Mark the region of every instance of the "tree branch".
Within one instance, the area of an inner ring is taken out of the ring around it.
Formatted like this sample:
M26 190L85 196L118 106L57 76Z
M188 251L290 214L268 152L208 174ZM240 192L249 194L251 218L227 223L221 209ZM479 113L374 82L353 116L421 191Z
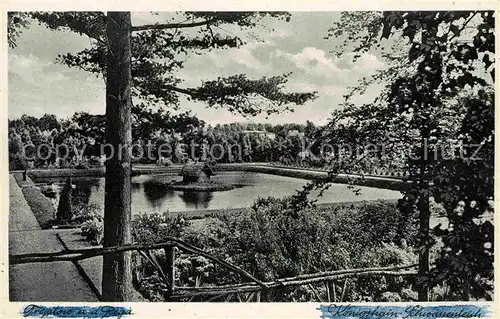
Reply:
M209 20L198 21L200 22L186 23L182 23L160 24L153 24L149 25L133 26L131 27L131 31L134 32L148 30L168 29L183 28L187 28L200 26L207 25L211 23L216 21L216 19L207 19Z
M181 88L171 85L164 85L163 88L167 90L174 91L180 93L181 93L195 97L197 94L194 90L190 89L185 89Z
M450 41L459 35L465 28L468 24L478 13L477 10L476 12L472 12L474 13L464 22L463 26L459 29L457 33L452 36L448 41Z

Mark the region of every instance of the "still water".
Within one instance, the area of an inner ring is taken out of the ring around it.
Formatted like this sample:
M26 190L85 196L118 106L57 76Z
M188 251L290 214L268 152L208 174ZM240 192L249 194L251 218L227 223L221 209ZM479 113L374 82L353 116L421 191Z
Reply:
M181 180L177 174L147 175L140 175L132 178L132 212L136 214L144 212L182 212L199 210L249 207L259 197L280 197L292 195L308 181L303 179L266 174L251 172L220 172L211 179L216 182L228 183L238 186L232 190L211 192L175 191L158 185L158 182L164 181ZM320 198L315 195L311 197L318 199L318 203L326 203L382 199L396 199L401 198L401 194L395 191L366 187L358 187L362 190L360 195L356 195L344 184L334 184ZM78 189L85 191L88 195L89 201L104 206L104 178L74 177L72 181ZM53 184L62 185L66 179L42 179L34 181L41 184ZM59 195L55 197L54 204L58 202Z

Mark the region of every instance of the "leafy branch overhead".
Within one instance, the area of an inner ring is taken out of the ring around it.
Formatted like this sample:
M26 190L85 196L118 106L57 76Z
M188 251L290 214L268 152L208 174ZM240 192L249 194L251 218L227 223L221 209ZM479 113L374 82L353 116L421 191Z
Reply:
M327 38L344 36L344 42L335 48L339 54L355 52L354 60L367 53L378 55L388 63L389 67L361 80L346 96L346 109L334 113L334 119L326 128L324 134L329 138L341 137L352 143L386 145L396 141L405 152L402 164L409 173L409 186L400 202L401 212L410 217L418 213L420 227L419 260L421 265L416 283L419 290L419 301L428 300L428 288L446 282L451 288L450 294L461 300L483 297L492 291L493 267L493 225L484 216L492 213L494 163L494 100L493 85L495 78L495 23L493 11L398 11L394 12L343 12L340 20L329 31ZM374 82L386 85L381 94L369 105L357 106L352 104L350 98L363 92ZM441 230L441 223L430 232L430 197L446 212L448 226ZM429 249L436 243L435 237L440 238L439 256L429 270ZM457 145L481 145L478 160L473 158L471 150L457 150ZM374 154L374 159L391 166L394 158L377 158L378 154Z
M336 22L329 30L326 38L344 38L343 42L333 50L340 56L345 52L355 52L355 58L359 58L363 53L376 52L388 62L389 67L361 80L358 86L346 97L351 98L352 93L363 93L364 88L371 83L386 81L390 82L399 77L422 72L429 62L434 63L433 68L438 66L438 60L430 61L435 56L440 56L442 69L438 70L442 76L443 82L439 89L439 94L450 96L456 94L461 88L487 84L494 82L495 76L495 39L494 34L495 30L494 11L388 11L384 12L343 12L340 21ZM486 76L478 76L478 71L485 71Z
M185 60L192 54L200 55L207 50L231 48L238 48L246 42L237 35L224 31L220 25L234 25L244 30L258 26L260 20L266 17L289 21L290 14L282 12L186 12L177 14L184 19L172 22L138 26L131 26L132 36L132 94L142 102L160 106L179 107L179 94L187 95L191 99L207 103L208 107L225 107L232 112L239 113L246 116L252 116L263 113L268 115L282 111L291 111L293 105L301 105L316 97L316 92L288 93L283 90L289 74L250 79L243 75L236 75L203 82L200 87L181 87L183 80L177 76L176 72L183 68ZM90 47L79 52L60 55L57 61L70 67L75 67L105 78L107 46L106 33L106 15L101 12L33 12L28 15L9 14L9 36L12 35L11 47L15 45L15 41L20 32L19 24L25 25L30 21L34 20L53 30L69 31L88 36L91 40Z
M315 92L311 93L287 93L283 91L283 86L287 81L288 74L270 77L266 77L256 80L249 79L243 74L226 77L220 77L215 80L204 82L199 88L193 89L180 89L172 87L165 87L166 93L169 90L177 91L189 95L192 99L205 102L211 107L226 106L229 111L253 116L263 112L269 115L276 113L282 110L294 111L288 104L293 103L297 105L302 105L306 102L315 98Z

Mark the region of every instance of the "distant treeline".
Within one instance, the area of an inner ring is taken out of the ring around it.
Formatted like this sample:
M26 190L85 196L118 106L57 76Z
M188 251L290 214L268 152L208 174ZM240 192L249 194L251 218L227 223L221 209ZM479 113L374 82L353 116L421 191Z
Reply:
M154 158L142 157L136 161L147 163L155 162L159 157L158 149L163 144L163 150L170 148L171 152L160 154L173 163L181 163L191 157L202 158L206 149L220 163L244 162L296 161L299 154L314 140L319 136L321 128L308 121L305 125L293 123L274 125L266 123L237 123L210 125L188 112L179 114L143 109L133 111L133 138L134 144L143 146L143 154L151 154ZM99 162L94 160L101 155L102 146L106 143L105 132L106 116L84 113L75 113L71 118L60 119L50 113L38 118L26 115L16 119L9 120L9 155L10 169L23 169L29 167L85 167ZM141 152L140 147L134 147L135 156ZM183 151L179 151L180 145L184 145ZM191 145L197 145L193 152Z

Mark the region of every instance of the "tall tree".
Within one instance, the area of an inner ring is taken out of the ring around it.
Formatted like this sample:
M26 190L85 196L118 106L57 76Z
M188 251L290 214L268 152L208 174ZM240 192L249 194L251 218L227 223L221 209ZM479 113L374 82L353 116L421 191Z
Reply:
M129 148L132 143L131 108L132 104L131 97L131 19L130 12L109 12L107 16L107 26L106 30L108 47L106 75L106 139L116 154L106 161L104 229L103 243L105 247L132 244L131 225L131 164ZM130 300L132 275L130 252L108 254L103 256L102 298L106 301L123 301ZM122 153L122 147L126 147Z
M130 243L130 158L127 147L131 144L131 122L132 94L138 101L160 106L177 107L179 102L178 95L183 94L193 99L204 102L211 107L226 107L230 111L252 116L263 112L270 114L291 109L292 104L301 105L315 97L315 92L297 93L287 93L283 90L289 74L252 80L241 74L204 82L198 88L183 88L178 85L182 80L175 77L175 71L182 67L183 61L179 59L179 54L190 50L198 53L202 50L223 47L238 47L244 43L238 36L224 36L213 29L223 24L230 24L245 28L255 27L258 20L266 16L289 20L289 14L276 12L185 12L186 21L177 23L161 23L139 26L132 26L129 12L111 12L107 14L100 12L33 12L28 15L54 30L68 30L87 35L92 41L90 47L76 54L66 54L59 57L59 61L69 66L103 75L106 80L106 139L114 148L115 156L106 162L106 184L104 228L104 246L122 245ZM105 255L103 266L103 299L110 301L130 300L131 284L130 256L126 253ZM26 13L9 13L8 26L9 44L14 47L20 31L26 24ZM196 28L199 32L194 36L181 31L188 28Z
M400 11L395 12L344 12L340 20L329 32L329 37L345 37L346 41L336 48L338 53L355 52L355 60L364 53L381 48L378 54L386 59L390 66L364 79L345 96L348 102L356 94L363 93L370 84L381 82L387 87L372 104L358 107L348 103L348 112L337 114L356 123L373 123L373 118L379 122L371 128L376 130L366 130L362 135L365 141L401 142L410 152L406 162L410 172L411 187L405 192L406 207L415 208L419 215L420 224L419 271L419 301L428 301L431 273L436 274L436 268L431 272L429 261L429 248L433 244L429 227L429 198L439 191L431 186L433 179L442 167L442 159L434 155L441 142L445 142L451 132L458 134L457 122L462 121L462 114L469 111L454 106L453 100L464 92L486 87L494 81L494 11L449 11L445 12L425 11ZM482 170L483 175L488 171Z

